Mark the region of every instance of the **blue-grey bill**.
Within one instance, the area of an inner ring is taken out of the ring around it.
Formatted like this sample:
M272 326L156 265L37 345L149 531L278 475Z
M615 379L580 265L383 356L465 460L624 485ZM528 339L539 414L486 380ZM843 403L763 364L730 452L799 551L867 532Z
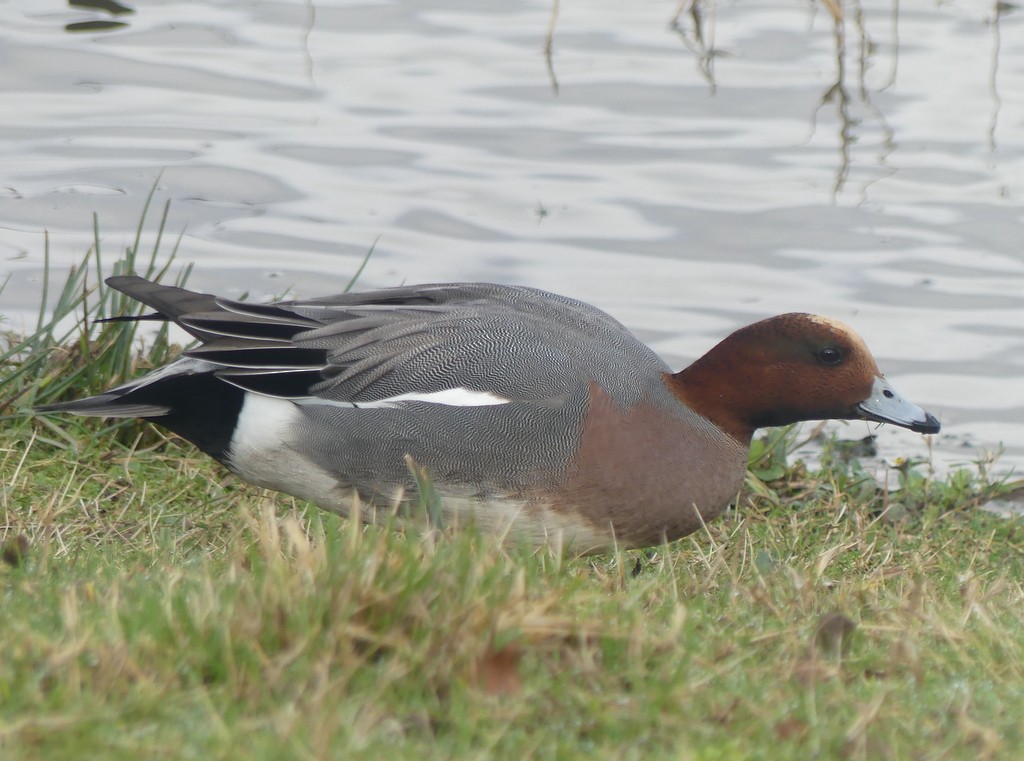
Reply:
M897 425L919 433L930 434L939 433L940 423L935 417L918 406L904 399L884 378L879 377L875 379L871 394L868 399L860 403L857 407L861 417L868 420Z

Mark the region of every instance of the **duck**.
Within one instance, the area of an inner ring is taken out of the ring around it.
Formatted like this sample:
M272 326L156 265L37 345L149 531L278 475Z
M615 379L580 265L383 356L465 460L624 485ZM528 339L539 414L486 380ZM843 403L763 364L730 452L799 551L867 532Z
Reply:
M443 520L539 545L553 544L581 555L664 544L699 530L734 501L742 488L751 440L757 429L819 419L863 419L933 435L941 429L936 417L901 396L883 376L864 341L850 328L835 319L799 312L770 317L733 332L691 364L676 372L609 314L587 303L530 287L484 283L423 284L264 304L228 299L125 275L108 278L105 283L157 312L123 319L160 319L178 325L199 342L169 364L96 396L38 406L37 412L145 419L186 439L247 482L308 501L328 511L378 522L412 515L430 488Z

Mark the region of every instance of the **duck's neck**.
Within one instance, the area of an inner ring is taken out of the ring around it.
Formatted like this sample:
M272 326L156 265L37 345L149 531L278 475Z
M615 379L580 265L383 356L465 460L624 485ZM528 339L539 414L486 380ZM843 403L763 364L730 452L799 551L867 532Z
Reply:
M751 423L747 408L749 404L748 395L756 392L755 378L749 377L737 377L733 371L743 372L741 368L723 367L711 361L706 356L675 374L666 373L664 379L668 388L682 403L711 422L745 447L749 446L757 426Z
M780 342L767 340L749 327L734 334L686 368L675 374L666 374L665 382L674 395L696 412L708 419L743 445L749 445L754 432L759 428L787 425L805 420L847 416L834 409L816 409L808 398L829 397L827 390L821 390L826 379L816 374L797 374L791 366L779 359L780 355L793 354L778 350Z
M735 332L689 366L674 375L666 375L665 384L685 404L720 428L744 446L749 446L755 430L762 427L790 424L806 418L793 404L795 379L778 357L789 353L786 336L779 336L766 329L764 320Z

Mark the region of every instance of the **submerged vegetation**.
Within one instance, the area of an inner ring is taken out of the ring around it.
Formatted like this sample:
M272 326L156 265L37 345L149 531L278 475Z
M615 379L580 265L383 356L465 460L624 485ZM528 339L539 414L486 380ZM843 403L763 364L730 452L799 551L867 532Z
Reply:
M31 405L92 393L167 359L175 350L161 330L140 350L131 323L94 321L129 307L101 285L86 286L85 266L73 272L31 337L8 337L0 361L0 648L0 756L7 761L49 758L157 759L488 758L874 759L1017 758L1024 738L1024 543L1020 524L975 509L1002 486L966 470L935 481L920 464L904 464L900 491L888 492L839 442L829 442L819 469L791 461L793 431L770 431L751 451L751 471L737 507L700 534L655 550L580 560L496 542L469 529L363 527L285 497L243 485L187 444L133 421L32 417ZM135 267L158 275L156 247L143 265L138 241L112 272ZM98 237L92 264L102 269Z

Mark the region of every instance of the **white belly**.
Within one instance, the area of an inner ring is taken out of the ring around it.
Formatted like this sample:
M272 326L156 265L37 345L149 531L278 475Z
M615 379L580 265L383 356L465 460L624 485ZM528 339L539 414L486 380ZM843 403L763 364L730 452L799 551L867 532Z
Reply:
M363 521L376 522L409 513L409 501L400 489L374 504L360 504L354 490L347 484L301 455L293 443L302 409L289 400L247 393L231 441L229 461L232 469L245 481L309 501L326 510L348 516L355 510ZM615 538L610 526L603 529L576 515L554 510L545 505L523 500L496 498L484 501L462 495L435 483L440 502L441 512L446 525L463 526L473 523L486 533L498 535L512 542L523 541L535 545L546 545L579 553L614 547Z

